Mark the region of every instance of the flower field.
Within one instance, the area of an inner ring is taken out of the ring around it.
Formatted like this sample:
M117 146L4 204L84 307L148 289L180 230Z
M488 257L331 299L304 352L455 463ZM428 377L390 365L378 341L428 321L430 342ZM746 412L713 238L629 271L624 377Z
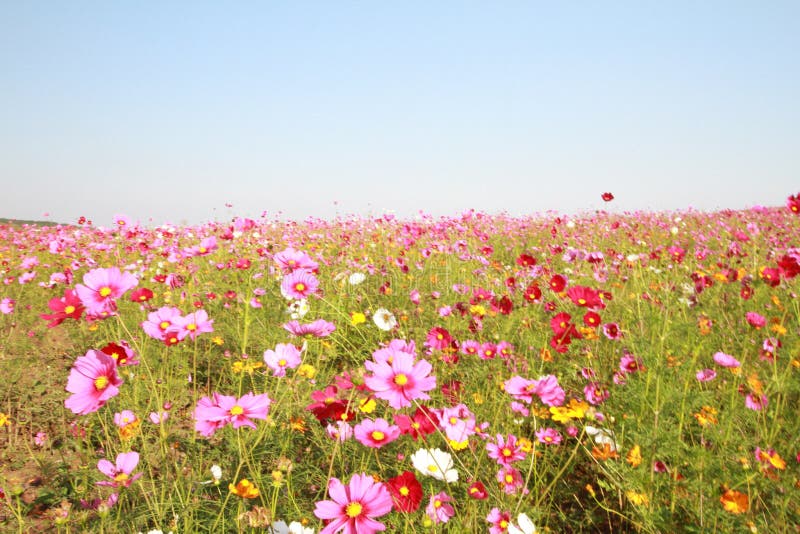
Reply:
M237 220L193 226L140 227L120 215L106 229L82 220L72 226L0 225L0 374L0 530L7 532L415 532L800 532L800 200L793 194L784 206L734 211L560 215L517 218L470 212L451 217L344 217L329 221Z

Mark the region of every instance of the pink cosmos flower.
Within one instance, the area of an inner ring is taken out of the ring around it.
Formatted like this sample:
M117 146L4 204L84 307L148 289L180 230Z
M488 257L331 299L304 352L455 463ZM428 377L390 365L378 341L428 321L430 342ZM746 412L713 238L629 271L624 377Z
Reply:
M526 456L517 442L517 437L510 433L505 439L501 434L496 434L496 442L488 442L486 446L488 452L488 456L493 459L501 466L508 466L515 462L523 460Z
M121 487L128 487L136 480L142 476L141 472L131 476L131 474L138 464L139 460L139 455L136 451L118 454L116 458L116 464L112 464L109 460L103 459L99 460L97 467L100 472L107 476L110 480L99 481L95 483L100 486Z
M517 375L503 382L504 391L516 399L530 404L533 400L533 395L537 385L537 381L530 380Z
M282 377L286 375L286 369L293 369L300 365L301 361L301 350L292 344L277 344L274 351L269 349L264 352L263 357L265 363L273 372L273 376L278 377Z
M314 275L307 271L303 270L296 270L289 274L285 275L281 284L281 293L286 299L295 300L301 300L306 299L311 295L316 293L319 287L319 281Z
M722 367L733 368L739 367L741 365L739 361L732 356L722 352L718 352L714 354L713 358L715 362Z
M86 355L78 358L71 369L66 390L72 394L65 402L65 406L75 413L81 415L85 415L96 411L105 404L107 400L117 395L119 391L119 387L123 381L117 376L115 360L101 351L89 350Z
M431 364L424 360L416 361L414 356L403 351L392 349L385 349L392 352L391 361L368 361L364 364L367 370L373 373L364 377L364 384L375 393L376 397L387 401L392 408L398 409L412 405L412 400L427 400L431 398L424 392L434 389L436 385L436 377L430 375L432 368Z
M766 318L763 316L755 312L746 312L746 318L747 322L756 329L760 329L766 325Z
M289 322L283 325L283 328L293 335L298 337L308 335L319 338L326 337L332 333L336 328L334 324L323 319L319 319L310 323L302 324L295 320Z
M401 432L399 427L395 425L390 425L385 419L379 418L375 420L367 419L356 425L354 429L354 433L355 437L362 445L373 448L380 448L398 438Z
M271 401L266 394L254 395L251 391L237 400L235 396L227 396L214 392L211 398L205 396L199 400L194 412L195 424L195 430L208 438L220 428L230 423L236 428L247 426L255 429L257 425L250 419L266 419Z
M345 421L338 420L333 423L328 423L326 427L326 432L329 437L340 442L344 442L353 437L353 428Z
M509 466L510 467L502 467L497 474L497 479L501 487L506 494L515 494L519 489L524 487L524 480L519 470Z
M389 513L392 509L392 496L383 483L376 483L369 474L353 474L347 487L338 478L331 478L328 484L328 493L331 499L317 502L313 514L320 519L330 521L318 534L333 534L342 530L347 534L372 534L387 529L384 524L373 519Z
M485 519L490 523L489 534L502 534L508 532L508 527L511 522L510 512L506 511L500 511L500 508L495 507L490 510L490 512Z
M128 425L137 421L138 419L134 413L130 410L124 410L114 414L114 424L120 428L123 428Z
M4 314L10 314L14 312L16 301L13 299L7 297L0 300L0 311Z
M717 375L716 371L707 368L697 371L696 375L696 379L701 382L707 382L713 380Z
M759 411L766 407L768 403L768 397L762 394L758 395L749 392L745 399L745 406L749 409L756 411Z
M138 280L132 273L122 272L116 267L94 269L86 273L83 278L84 284L76 284L75 291L89 314L99 317L103 317L113 314L116 310L116 300L138 284Z
M619 327L618 323L604 323L601 328L603 333L608 339L615 340L622 338L623 334Z
M534 393L540 397L541 402L549 406L559 406L563 404L565 399L565 393L558 383L557 378L553 375L546 375L537 379Z
M598 405L603 403L610 395L609 391L598 382L590 382L584 389L584 397L591 405Z
M476 355L480 353L481 344L474 340L466 340L461 343L459 350L462 354L467 355Z
M318 269L318 263L311 259L309 255L304 252L296 250L292 248L287 249L274 255L273 258L279 268L286 274L290 273L297 270L305 270L312 273L316 273Z
M552 428L547 427L538 429L535 434L539 442L548 445L557 445L561 443L562 437L558 431Z
M426 514L435 524L442 523L446 523L449 519L455 515L455 511L452 505L448 504L454 500L445 492L441 492L431 496L428 506L426 508Z
M181 325L182 314L181 310L175 307L169 307L165 306L158 309L157 311L149 313L147 321L141 322L141 327L147 335L157 340L164 341L169 333L178 333L181 329Z
M453 407L441 409L438 413L441 428L443 429L448 440L461 444L476 433L476 421L475 416L468 408L465 404L459 404Z
M209 318L205 310L200 309L183 317L175 318L175 325L179 328L178 337L181 340L188 336L194 341L200 333L210 333L214 331L213 326L213 320Z

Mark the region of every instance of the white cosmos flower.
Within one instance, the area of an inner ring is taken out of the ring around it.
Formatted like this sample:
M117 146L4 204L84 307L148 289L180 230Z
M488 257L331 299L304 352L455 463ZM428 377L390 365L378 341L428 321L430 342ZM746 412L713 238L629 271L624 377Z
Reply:
M271 524L267 531L272 534L314 534L314 529L309 527L303 527L300 522L294 521L288 525L283 521L276 521Z
M366 279L366 275L360 272L357 272L353 273L349 276L348 281L350 285L356 285L360 284Z
M458 481L458 472L455 470L452 455L437 448L435 449L421 449L415 452L411 457L412 465L423 474L450 483Z
M605 429L593 427L593 426L588 425L584 427L586 432L589 436L593 437L595 442L600 445L607 443L609 444L612 451L618 450L619 446L611 432Z
M513 524L509 524L507 530L508 534L533 534L536 532L536 528L534 524L530 518L524 513L519 513L517 520L518 527Z
M389 331L396 327L398 323L394 315L388 310L384 308L379 308L374 312L372 317L374 322L378 328L384 331Z
M296 320L301 318L305 316L309 310L308 300L304 299L293 301L287 308L287 312L290 313L290 317Z

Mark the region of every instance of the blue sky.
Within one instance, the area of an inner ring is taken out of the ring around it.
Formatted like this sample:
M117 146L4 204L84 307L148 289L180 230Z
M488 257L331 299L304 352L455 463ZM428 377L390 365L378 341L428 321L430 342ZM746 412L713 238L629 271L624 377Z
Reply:
M118 212L147 224L224 220L236 215L294 218L392 212L409 218L420 210L436 215L457 214L466 209L517 214L549 211L718 209L780 204L800 187L800 2L621 2L99 2L5 2L0 5L0 177L0 216L73 222L82 214L104 225ZM606 190L617 198L607 205L599 197Z

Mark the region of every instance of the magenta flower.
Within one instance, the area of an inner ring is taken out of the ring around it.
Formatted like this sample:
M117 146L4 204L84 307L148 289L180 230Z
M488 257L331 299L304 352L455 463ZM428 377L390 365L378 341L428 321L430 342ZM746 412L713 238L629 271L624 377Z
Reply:
M210 437L220 428L226 425L228 420L226 411L221 407L220 402L221 395L215 391L211 397L204 397L199 400L193 414L195 421L195 430L206 437Z
M485 520L490 523L489 534L503 534L508 532L508 527L511 523L511 517L509 511L502 511L498 508L494 507L490 511Z
M77 284L75 290L90 316L104 317L116 312L116 299L120 298L123 294L138 284L138 279L130 273L123 273L116 267L94 269L85 274L83 278L84 284Z
M768 405L768 400L767 396L762 394L760 395L749 393L745 398L745 405L747 408L755 411L759 411Z
M504 391L516 399L524 402L528 404L532 403L534 392L537 386L537 382L532 380L526 379L518 375L517 375L505 381L503 385Z
M427 400L431 398L424 392L434 389L436 385L436 377L430 375L432 368L431 364L424 360L416 361L414 356L405 352L394 349L385 349L394 353L389 360L368 361L364 364L367 370L373 373L364 377L364 383L370 390L374 392L376 397L387 401L392 408L398 409L412 405L412 400Z
M714 362L723 367L732 368L736 368L741 365L739 361L732 356L722 352L718 352L713 355Z
M558 431L552 428L547 427L538 429L535 434L539 442L548 445L557 445L561 443L562 437Z
M281 284L281 293L286 299L295 300L301 300L306 299L311 295L317 292L319 285L319 281L314 275L307 271L303 270L295 270L292 273L285 275Z
M426 508L426 514L435 524L442 523L446 523L449 519L455 515L455 511L452 505L448 504L454 500L446 492L441 492L431 496L428 506Z
M763 316L755 312L746 312L746 319L749 324L755 328L760 329L766 325L766 318Z
M330 521L318 534L331 534L344 530L345 534L372 534L387 529L384 524L373 519L391 512L393 504L390 493L382 483L376 483L369 474L353 474L347 487L336 478L331 478L328 484L328 493L331 499L317 502L313 514L320 519Z
M354 427L354 436L362 445L373 448L380 448L389 443L397 439L402 432L398 426L389 424L384 418L379 418L375 420L366 419Z
M273 372L273 376L278 377L282 377L286 375L286 369L293 369L300 365L301 361L301 352L297 347L292 344L277 344L274 351L269 349L264 352L263 357L265 363Z
M66 390L72 394L65 402L65 406L75 413L81 415L85 415L96 411L105 404L107 400L117 395L119 391L119 387L123 381L117 376L115 360L101 351L89 350L85 356L81 356L74 363L69 375Z
M297 270L304 270L310 272L317 272L318 268L318 263L311 259L309 255L301 251L297 251L292 248L287 249L274 255L273 259L281 270L287 274Z
M501 487L506 494L512 494L517 492L517 490L524 487L524 481L520 471L512 467L502 467L497 474L497 479Z
M584 397L591 405L598 405L603 403L610 395L609 391L598 382L590 382L584 389Z
M122 487L128 487L136 480L142 476L141 472L131 476L132 472L138 464L139 460L139 455L137 452L119 453L116 458L116 465L105 459L99 460L97 466L99 471L111 479L109 480L96 482L96 484L101 486Z
M549 406L559 406L563 404L565 399L565 391L559 386L557 378L553 375L547 375L539 378L536 382L536 386L534 391L540 398L541 402Z
M488 442L486 446L488 452L488 456L493 459L501 466L508 466L515 462L523 460L526 456L524 452L518 444L516 436L509 434L506 439L500 434L496 434L496 442Z

